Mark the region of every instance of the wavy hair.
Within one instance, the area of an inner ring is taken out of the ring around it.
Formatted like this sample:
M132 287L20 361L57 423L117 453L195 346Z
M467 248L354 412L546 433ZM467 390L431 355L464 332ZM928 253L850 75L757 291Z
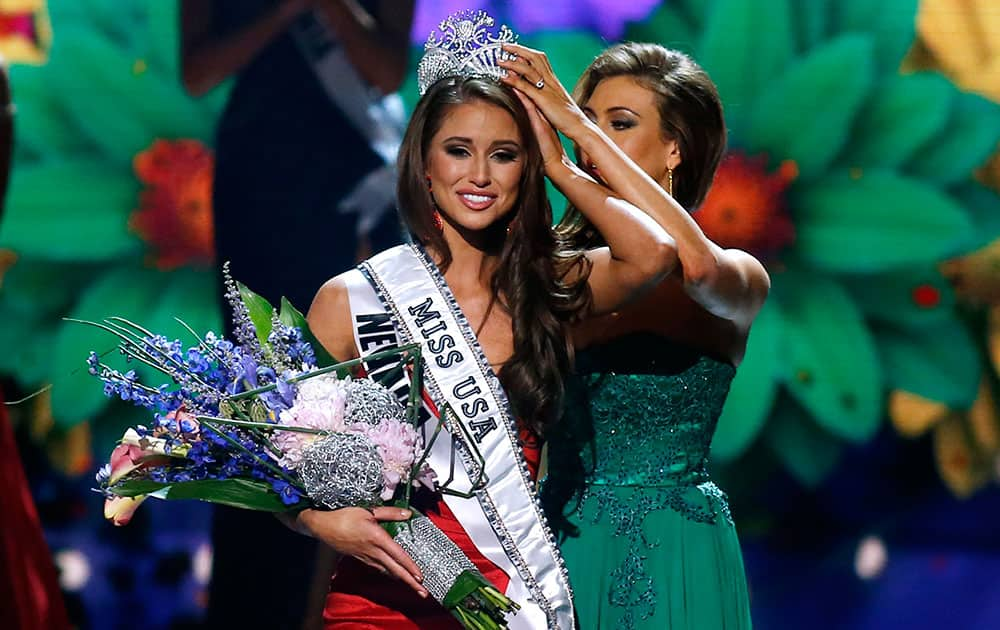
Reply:
M482 103L499 107L512 116L523 138L525 158L516 205L509 215L488 230L498 255L498 265L491 279L492 298L489 309L499 305L510 316L513 329L513 354L498 373L517 418L539 436L560 414L564 390L563 377L572 369L573 355L569 326L579 320L591 302L587 281L590 266L582 251L572 249L552 228L552 211L546 194L542 157L526 110L510 88L483 78L450 77L434 83L416 105L401 146L398 161L398 195L401 216L412 237L439 254L442 273L451 263L451 252L441 232L433 226L434 201L426 183L426 158L431 142L451 108L459 104Z
M592 62L580 77L573 91L573 98L582 107L589 101L599 83L606 79L619 76L631 77L655 95L663 138L677 141L682 160L673 174L673 198L691 213L704 201L726 148L726 130L721 100L712 79L693 59L681 52L650 43L627 42L610 46ZM575 208L569 207L559 227L559 232L581 248L603 245L603 240Z

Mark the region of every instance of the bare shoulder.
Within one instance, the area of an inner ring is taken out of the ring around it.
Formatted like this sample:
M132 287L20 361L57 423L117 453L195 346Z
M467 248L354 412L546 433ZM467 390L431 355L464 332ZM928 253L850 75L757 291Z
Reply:
M326 281L317 292L306 316L310 329L328 352L340 361L353 359L359 356L354 340L347 277L350 272L345 272Z

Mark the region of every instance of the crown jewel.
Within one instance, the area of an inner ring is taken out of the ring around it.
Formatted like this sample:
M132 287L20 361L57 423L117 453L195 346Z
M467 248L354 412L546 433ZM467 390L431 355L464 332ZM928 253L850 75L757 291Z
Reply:
M439 24L440 38L432 31L425 44L425 51L417 69L419 93L423 95L432 84L448 76L481 77L497 80L506 75L506 71L497 64L498 60L510 58L510 54L501 49L504 43L516 43L518 36L505 25L501 25L498 30L493 31L495 19L484 11L461 11L451 15Z

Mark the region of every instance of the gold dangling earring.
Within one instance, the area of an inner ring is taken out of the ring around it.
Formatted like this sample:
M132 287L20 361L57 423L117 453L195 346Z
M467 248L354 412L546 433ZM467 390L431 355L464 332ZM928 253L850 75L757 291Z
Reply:
M668 167L668 174L667 191L669 196L673 197L673 168Z

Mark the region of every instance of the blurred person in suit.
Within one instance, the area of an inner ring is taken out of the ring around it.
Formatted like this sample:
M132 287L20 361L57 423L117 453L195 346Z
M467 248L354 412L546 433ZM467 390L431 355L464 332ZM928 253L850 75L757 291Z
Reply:
M395 159L404 126L403 106L396 92L406 74L413 0L182 0L180 6L182 83L191 94L200 96L230 78L234 81L215 136L216 162L213 201L217 261L231 261L233 276L275 304L283 295L303 311L322 281L353 266L357 259L400 242L400 232L395 213ZM294 535L269 516L217 507L213 524L214 566L207 622L211 625L287 628L301 628L304 620L318 620L331 565L313 541ZM266 595L269 606L249 605L249 593Z

